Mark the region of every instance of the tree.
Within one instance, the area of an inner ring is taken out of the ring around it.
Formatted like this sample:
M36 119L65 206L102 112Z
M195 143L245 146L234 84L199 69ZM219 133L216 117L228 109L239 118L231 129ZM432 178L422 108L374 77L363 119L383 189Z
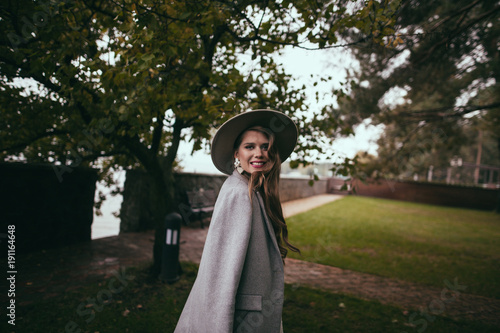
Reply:
M301 144L297 152L299 161L304 161L308 150L321 150L320 139L323 133L336 133L336 122L326 121L318 113L311 122L297 112L306 110L303 93L289 85L290 77L273 60L272 55L287 45L316 48L345 46L337 39L340 27L360 22L366 31L371 32L372 22L367 19L370 8L361 5L348 7L353 1L342 0L336 4L329 1L174 1L165 3L151 0L93 1L74 0L60 1L11 0L2 2L0 13L0 103L3 112L0 122L1 155L4 160L20 159L53 163L56 176L61 180L77 165L99 167L103 176L113 168L141 168L147 172L153 185L151 194L156 232L153 272L159 272L161 248L165 236L162 230L162 221L167 212L175 210L173 169L180 141L186 139L194 140L194 149L200 149L210 139L210 132L236 113L256 107L285 110L300 124ZM370 34L359 38L381 39Z
M499 23L500 7L497 1L484 0L464 1L447 0L427 2L408 0L402 2L393 27L381 27L380 32L386 35L381 43L375 43L371 40L353 45L352 50L359 62L359 70L352 76L350 85L343 91L345 95L341 98L337 109L331 108L327 111L339 116L347 128L371 117L372 124L384 124L386 131L379 141L379 165L383 166L383 173L392 177L412 177L414 173L420 173L441 158L441 163L448 163L452 156L459 153L461 147L470 143L464 129L470 129L476 118L483 123L483 127L500 141L498 117L500 112L500 58L499 43L500 27ZM343 36L348 42L358 38L359 29L349 29Z

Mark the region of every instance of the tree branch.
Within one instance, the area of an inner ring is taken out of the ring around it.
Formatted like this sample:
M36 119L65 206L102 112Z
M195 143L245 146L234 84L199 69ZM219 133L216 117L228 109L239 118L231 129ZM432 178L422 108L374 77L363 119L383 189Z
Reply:
M0 147L0 151L7 152L12 152L21 150L41 139L53 136L66 135L70 134L70 132L56 129L47 132L41 133L31 138L25 142L15 144L11 146L4 147Z
M163 124L164 116L165 115L160 112L158 117L156 126L154 128L153 132L151 149L150 150L155 154L157 154L161 140L161 139L163 132Z
M121 141L124 145L139 161L146 169L150 169L153 165L153 161L151 157L151 153L140 141L138 136L133 137L126 136L121 137Z
M101 157L110 157L118 155L129 155L129 152L128 152L124 150L113 150L105 153L101 153L89 154L81 157L81 160L84 161L93 161Z
M171 141L172 143L168 151L166 158L166 165L172 165L175 160L181 139L181 132L184 127L185 126L184 121L179 118L176 118L176 120L173 126L174 131L173 129L172 139Z
M240 36L232 30L228 28L228 31L234 39L235 38L239 42L245 43L258 40L267 43L286 46L290 46L305 50L311 50L309 51L328 49L347 47L353 46L364 43L371 36L367 36L353 42L343 44L323 46L324 47L307 47L303 45L299 42L287 42L268 39L262 37L258 35L251 37L244 37Z
M433 54L436 49L442 46L447 44L456 36L458 36L473 26L489 16L494 14L500 10L500 6L496 6L491 10L467 22L466 25L461 28L457 28L453 31L448 34L444 39L437 43L436 43L429 49L424 53L426 55L418 62L423 62L427 61L429 57Z
M39 74L33 73L30 70L27 66L24 66L13 61L13 60L6 57L0 56L0 61L13 67L21 69L19 72L21 78L32 78L42 84L49 89L57 93L60 91L61 87L53 83L48 79ZM29 64L29 60L25 63Z
M462 117L467 114L477 111L498 108L500 108L500 102L496 103L490 104L489 105L477 106L472 105L457 107L451 106L424 110L408 111L404 111L396 112L395 115L397 117L401 116L402 117L424 120L432 121L451 117L455 118ZM450 110L452 112L446 112Z
M435 24L429 31L432 32L436 30L440 26L447 22L456 16L460 15L461 14L466 14L469 10L483 0L475 0L475 1L464 7L445 17L440 21Z

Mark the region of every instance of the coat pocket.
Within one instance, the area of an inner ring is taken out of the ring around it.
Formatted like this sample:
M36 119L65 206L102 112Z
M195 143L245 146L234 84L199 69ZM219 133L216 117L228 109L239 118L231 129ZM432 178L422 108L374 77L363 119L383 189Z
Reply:
M260 295L252 295L238 294L236 297L236 301L235 308L236 310L253 311L262 311L262 296Z

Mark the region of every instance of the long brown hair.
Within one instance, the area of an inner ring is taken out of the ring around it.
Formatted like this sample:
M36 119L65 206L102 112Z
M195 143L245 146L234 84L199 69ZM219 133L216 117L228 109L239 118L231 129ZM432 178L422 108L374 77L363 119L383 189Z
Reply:
M298 248L289 243L288 238L288 229L283 214L279 192L279 185L281 166L281 161L275 144L274 146L275 137L274 133L270 130L261 126L255 126L249 128L240 134L234 145L234 149L237 150L241 144L244 134L249 131L256 131L265 135L269 139L268 153L268 157L271 167L264 171L256 171L250 174L244 171L243 175L249 179L248 186L250 199L252 199L252 191L258 191L263 198L265 211L273 227L276 239L282 258L285 258L289 250L300 253Z

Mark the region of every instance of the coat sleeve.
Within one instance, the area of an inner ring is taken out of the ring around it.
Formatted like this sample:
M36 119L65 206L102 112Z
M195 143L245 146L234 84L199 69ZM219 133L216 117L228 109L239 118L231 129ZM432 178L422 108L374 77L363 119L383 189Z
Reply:
M228 333L233 332L233 324L237 291L245 261L252 227L252 206L249 199L247 186L235 186L228 188L222 188L216 203L202 257L197 278L186 303L175 332L207 332Z

